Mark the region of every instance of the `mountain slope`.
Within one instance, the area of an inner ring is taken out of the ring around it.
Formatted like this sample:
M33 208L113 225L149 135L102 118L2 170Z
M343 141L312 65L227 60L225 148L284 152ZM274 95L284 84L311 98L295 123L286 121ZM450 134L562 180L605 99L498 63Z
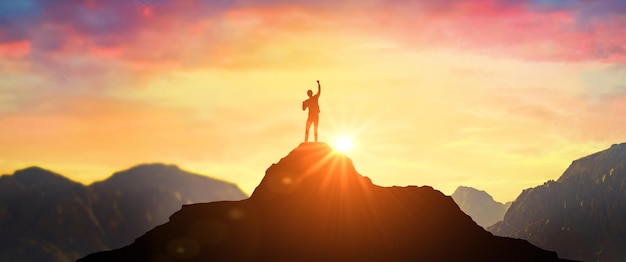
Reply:
M626 143L612 146L608 149L574 161L557 181L549 181L542 185L531 189L524 190L507 212L503 221L489 228L494 234L525 239L540 247L556 251L562 257L586 261L626 261L626 213Z
M493 197L484 191L481 191L471 187L459 186L451 196L461 210L470 216L476 223L484 228L490 226L503 219L504 215L510 204L503 204L494 200Z
M380 187L372 184L369 179L358 174L349 158L335 152L324 143L304 143L268 169L265 176L250 198L245 200L186 205L182 209L171 216L169 222L157 227L135 240L133 244L120 249L92 254L78 261L309 261L558 261L556 254L531 245L526 241L494 236L477 225L459 209L452 199L429 187Z
M0 176L0 235L0 261L73 261L88 253L120 247L131 243L134 237L147 231L155 226L166 222L169 215L185 204L210 201L243 199L247 196L232 184L185 172L177 167L158 164L138 166L115 174L107 180L86 186L44 169L34 167L16 171L13 175Z
M84 204L91 196L90 192L82 185L50 171L36 167L16 171L13 175L3 175L0 179L0 236L0 261L69 261L82 253L75 250L90 250L104 248L98 238L90 238L90 236L97 235L99 231L98 226L90 219L89 214L84 208Z
M90 188L98 197L92 201L93 212L96 217L105 217L108 221L100 224L107 233L104 244L108 247L115 248L130 244L134 238L155 226L167 222L168 217L173 212L180 209L182 205L201 202L228 200L240 200L248 197L235 185L184 171L173 165L152 164L148 165L140 165L127 170L116 173L106 180L92 184Z

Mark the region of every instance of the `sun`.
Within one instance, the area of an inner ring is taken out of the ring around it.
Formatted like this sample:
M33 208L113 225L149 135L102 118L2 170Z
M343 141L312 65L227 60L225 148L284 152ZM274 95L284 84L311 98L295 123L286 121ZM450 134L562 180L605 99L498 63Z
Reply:
M353 146L352 140L350 137L344 136L339 136L335 141L334 145L334 149L339 152L345 153L351 150Z

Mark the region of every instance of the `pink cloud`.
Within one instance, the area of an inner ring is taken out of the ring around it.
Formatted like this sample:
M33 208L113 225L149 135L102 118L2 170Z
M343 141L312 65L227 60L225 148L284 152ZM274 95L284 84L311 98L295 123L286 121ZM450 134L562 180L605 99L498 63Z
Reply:
M253 57L256 51L277 42L276 35L297 35L318 30L329 32L361 32L365 35L382 36L405 43L407 47L418 48L432 47L457 49L463 51L517 57L534 60L573 61L595 60L622 63L626 61L624 51L626 19L618 15L601 16L602 4L555 4L551 5L532 1L508 1L496 0L429 2L384 1L355 2L340 4L328 1L310 3L302 1L290 2L282 1L217 3L192 1L118 2L84 1L79 4L67 2L51 5L42 3L45 21L28 26L33 48L41 51L32 59L40 59L48 53L62 51L67 55L92 55L96 57L112 58L137 64L196 66L224 66L224 54L250 52ZM583 7L590 8L595 11L584 11ZM36 35L48 35L37 39Z
M378 36L382 35L405 43L407 47L418 48L450 48L465 52L481 53L489 55L515 57L523 59L545 61L599 61L625 63L626 35L623 28L626 28L626 19L622 16L595 17L576 8L538 8L530 1L512 1L485 0L481 1L453 1L438 5L406 5L402 2L395 5L380 6L379 10L357 15L362 23L363 31Z
M20 40L22 41L18 41L2 44L0 44L0 57L11 58L19 58L24 56L30 53L31 51L31 45L30 41L26 40Z

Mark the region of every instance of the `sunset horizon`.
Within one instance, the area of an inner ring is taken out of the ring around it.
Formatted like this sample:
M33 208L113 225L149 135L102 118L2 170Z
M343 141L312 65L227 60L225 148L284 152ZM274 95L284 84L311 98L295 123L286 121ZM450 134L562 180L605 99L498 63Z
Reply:
M512 201L524 190L559 178L572 161L626 141L626 38L626 4L619 1L506 1L502 0L433 2L377 0L369 1L191 1L144 0L128 1L53 1L31 0L0 2L0 174L11 174L16 170L32 166L44 167L85 185L106 179L115 172L145 163L164 163L237 184L245 193L252 194L267 169L304 141L307 113L300 109L308 90L316 91L318 79L324 91L319 100L319 141L351 147L345 154L352 159L359 173L381 186L428 185L449 195L459 186L470 186L487 192L500 202Z

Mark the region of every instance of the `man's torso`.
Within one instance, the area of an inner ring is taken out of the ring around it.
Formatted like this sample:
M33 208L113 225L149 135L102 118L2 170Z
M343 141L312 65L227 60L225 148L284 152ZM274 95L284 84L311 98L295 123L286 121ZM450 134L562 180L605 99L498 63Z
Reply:
M305 99L305 104L309 109L309 116L316 115L320 112L320 111L318 103L318 96L314 96L310 98L306 100Z

